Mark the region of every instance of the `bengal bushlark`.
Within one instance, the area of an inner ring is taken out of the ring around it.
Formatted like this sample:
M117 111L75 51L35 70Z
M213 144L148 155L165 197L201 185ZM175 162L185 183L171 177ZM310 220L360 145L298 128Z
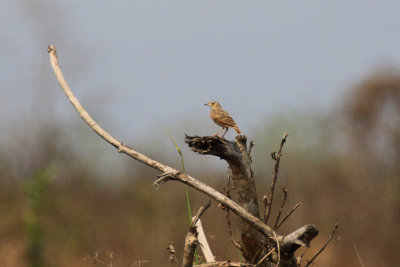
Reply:
M241 132L238 127L236 123L232 118L229 113L222 109L221 105L217 102L216 101L212 101L210 102L205 104L205 105L210 107L211 109L210 114L210 118L218 125L222 127L222 129L213 136L218 136L225 128L225 133L221 136L224 137L227 132L229 128L234 128L237 133L241 135Z

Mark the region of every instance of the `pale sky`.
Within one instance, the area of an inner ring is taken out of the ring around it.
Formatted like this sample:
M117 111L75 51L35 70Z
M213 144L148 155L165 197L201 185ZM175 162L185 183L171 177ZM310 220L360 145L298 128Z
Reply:
M52 44L56 46L63 71L72 89L82 102L107 130L122 135L148 135L148 128L164 136L163 129L172 127L191 117L191 124L196 134L212 134L219 129L208 117L208 109L203 104L211 100L217 100L232 114L245 133L259 126L259 122L269 116L280 112L293 113L310 110L327 112L339 102L349 88L373 70L388 65L398 67L400 63L400 34L399 1L343 1L268 1L204 0L200 1L156 0L136 1L72 0L66 1L2 0L0 4L0 73L1 77L0 122L3 130L22 118L34 121L40 112L46 118L74 121L78 118L56 83L48 60L47 45Z

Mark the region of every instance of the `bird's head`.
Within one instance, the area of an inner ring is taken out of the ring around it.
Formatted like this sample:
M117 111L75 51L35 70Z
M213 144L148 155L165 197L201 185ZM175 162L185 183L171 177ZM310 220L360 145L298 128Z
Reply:
M204 105L211 107L209 108L213 109L221 108L221 106L218 102L214 101L212 101L207 103Z

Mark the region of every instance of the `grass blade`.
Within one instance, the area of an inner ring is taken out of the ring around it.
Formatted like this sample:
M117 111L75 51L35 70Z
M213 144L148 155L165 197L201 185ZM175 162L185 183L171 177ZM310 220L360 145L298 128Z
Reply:
M167 130L165 130L166 135L167 134L174 145L180 157L181 161L181 169L183 173L186 173L185 169L184 160L182 152L180 148L174 140ZM192 222L192 217L191 206L190 202L188 186L184 184L185 188L186 198L189 221L189 224L193 223ZM197 266L198 262L198 257L197 250L196 248L195 255L195 263Z

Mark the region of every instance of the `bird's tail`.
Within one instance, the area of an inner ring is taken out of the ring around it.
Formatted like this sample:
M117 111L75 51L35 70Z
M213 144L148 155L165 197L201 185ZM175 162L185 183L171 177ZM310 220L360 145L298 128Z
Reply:
M241 134L241 132L237 125L236 125L233 127L238 134Z

